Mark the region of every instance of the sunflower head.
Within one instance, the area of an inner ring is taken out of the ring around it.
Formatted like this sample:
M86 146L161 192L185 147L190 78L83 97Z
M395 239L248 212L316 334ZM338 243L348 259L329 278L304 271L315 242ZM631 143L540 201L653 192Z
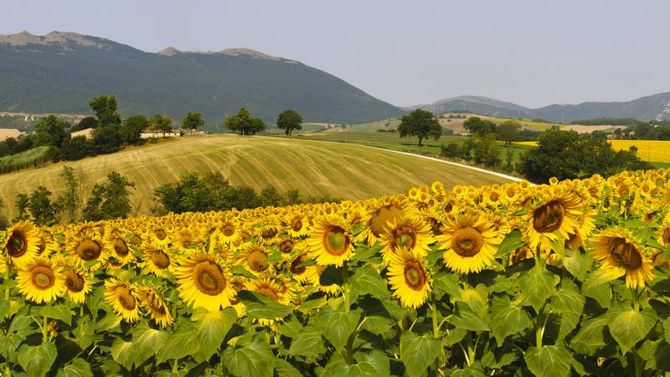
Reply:
M321 265L332 265L341 266L353 256L352 238L348 230L348 225L343 217L336 215L326 215L315 218L310 237L307 241L307 243L316 258L316 262Z
M21 221L10 228L7 233L3 247L9 260L19 267L25 263L30 262L36 255L39 248L40 239L38 230L29 222Z
M131 285L115 278L112 278L105 282L105 291L104 293L107 303L112 306L114 312L128 322L134 322L139 320L140 316L138 303L136 293Z
M403 248L392 256L388 268L388 276L389 282L393 291L393 297L400 299L402 305L406 307L417 308L424 304L431 290L431 280L423 258L408 250Z
M38 257L20 266L17 274L18 286L20 292L29 300L36 303L51 303L64 294L65 290L65 285L61 269L57 267L49 260L43 257Z
M446 265L454 271L465 274L480 271L493 263L497 245L502 241L502 236L497 230L493 221L483 213L468 213L447 220L442 229L442 234L437 237L438 242L444 250L443 259Z
M628 229L616 227L601 231L592 241L593 248L592 253L594 257L602 263L600 268L601 272L606 273L610 278L615 279L624 275L626 276L626 285L633 288L643 287L653 278L652 265L642 245L633 237Z
M230 283L230 275L215 258L206 254L197 252L183 257L180 262L180 266L176 268L175 273L179 284L178 288L180 296L185 302L194 308L201 307L209 311L216 311L223 307L231 306L231 301L236 293Z
M174 321L174 320L167 306L164 301L156 291L149 287L142 286L137 288L138 295L140 299L140 304L158 325L164 328L170 326Z

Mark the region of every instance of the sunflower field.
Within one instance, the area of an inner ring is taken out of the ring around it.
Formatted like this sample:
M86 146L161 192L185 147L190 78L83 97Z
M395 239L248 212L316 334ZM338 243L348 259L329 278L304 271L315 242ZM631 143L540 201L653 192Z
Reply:
M356 202L147 217L42 228L23 221L0 233L0 295L0 376L411 376L670 376L670 169L559 182L535 186L525 182L479 187L457 186L448 191L438 181L429 187L412 188L408 193Z

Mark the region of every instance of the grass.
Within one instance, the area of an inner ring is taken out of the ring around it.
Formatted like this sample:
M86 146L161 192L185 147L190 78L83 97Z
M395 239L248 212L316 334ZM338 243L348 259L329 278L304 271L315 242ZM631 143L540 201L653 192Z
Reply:
M154 144L72 162L52 164L41 168L24 170L0 176L0 197L6 202L9 217L15 216L13 205L18 193L31 191L41 184L56 194L63 188L59 176L63 165L71 166L80 178L84 192L88 193L94 184L103 180L110 171L117 171L136 184L131 200L133 215L148 214L153 204L153 190L160 184L176 181L182 173L189 171L204 173L214 170L220 172L235 185L252 187L257 190L272 185L282 192L297 188L303 196L327 196L355 200L391 193L403 192L415 185L425 185L439 179L448 187L458 184L477 185L507 182L503 178L441 163L352 144L273 137L245 137L234 135L213 135L200 137L185 137L174 142Z

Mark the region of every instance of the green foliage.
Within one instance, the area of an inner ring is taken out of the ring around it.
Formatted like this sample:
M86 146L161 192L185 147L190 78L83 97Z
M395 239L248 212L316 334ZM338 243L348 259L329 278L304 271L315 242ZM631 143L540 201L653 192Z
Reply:
M98 125L100 126L121 125L121 118L117 111L118 107L116 97L109 95L103 95L96 97L89 102L89 105L96 115Z
M463 127L471 133L478 136L482 136L495 133L496 131L496 124L489 120L483 120L478 117L471 117L463 123Z
M182 120L182 129L197 129L203 127L205 123L201 113L195 112L188 112Z
M35 146L49 146L60 147L62 143L68 135L69 123L61 121L54 115L50 115L41 119L34 128Z
M265 125L262 119L253 117L250 113L246 108L243 107L239 109L237 114L225 120L225 127L233 131L238 132L242 135L252 135L261 132L265 129Z
M96 118L95 117L87 116L82 119L75 125L73 125L70 129L70 133L90 128L95 128L98 126L98 122Z
M106 219L123 218L128 216L131 209L129 203L129 199L130 193L128 189L134 187L134 183L131 182L125 177L116 172L112 172L107 175L107 180L102 183L93 185L91 195L87 201L83 214L84 219L88 221L93 221Z
M61 211L63 218L62 222L69 223L76 221L78 217L78 212L80 205L79 182L72 167L64 166L61 172L59 175L64 183L65 189L55 200L55 206Z
M148 119L148 124L150 129L156 132L168 133L172 131L172 120L170 117L159 114L155 114Z
M437 119L434 114L428 111L420 109L417 109L402 117L397 129L400 137L418 137L419 139L418 145L421 146L424 138L432 137L436 140L442 135L442 129Z
M278 115L276 122L278 128L284 130L287 136L290 136L294 130L300 130L303 119L301 115L297 112L289 109L284 111Z
M42 225L49 226L54 225L57 221L58 210L51 200L51 192L44 187L40 185L37 189L32 192L29 198L28 207L27 207L31 215L33 221L38 225Z
M124 120L122 125L119 131L122 139L125 144L130 145L134 145L141 144L142 140L141 140L140 136L143 130L149 128L149 122L144 115L134 115Z
M40 146L35 148L30 149L11 155L0 157L0 174L12 172L23 169L41 166L48 162L49 162L61 154L58 148L51 146Z
M515 141L521 140L521 130L522 128L521 124L516 121L510 120L511 121L506 121L498 125L495 129L495 136L497 140L503 141L508 145Z

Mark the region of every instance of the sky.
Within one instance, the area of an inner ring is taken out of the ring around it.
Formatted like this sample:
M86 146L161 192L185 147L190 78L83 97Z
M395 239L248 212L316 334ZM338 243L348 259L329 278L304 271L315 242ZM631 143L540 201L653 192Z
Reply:
M458 95L482 95L530 107L589 101L625 101L670 90L670 1L568 0L449 1L343 0L330 1L312 0L227 1L223 0L121 0L107 1L75 0L0 0L0 34L10 34L26 30L39 36L54 30L74 32L106 38L149 52L156 52L168 46L187 51L204 50L217 51L227 48L244 47L299 61L334 75L378 98L399 106L422 104Z

